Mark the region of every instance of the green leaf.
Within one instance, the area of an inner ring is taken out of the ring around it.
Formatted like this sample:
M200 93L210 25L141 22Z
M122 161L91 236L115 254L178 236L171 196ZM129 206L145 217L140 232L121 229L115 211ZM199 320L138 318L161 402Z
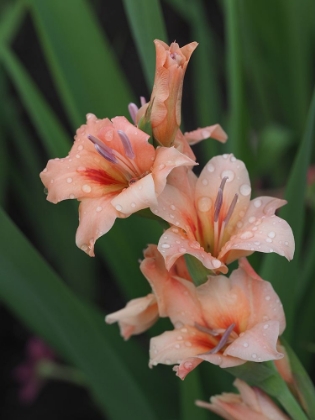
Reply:
M202 410L195 405L195 400L205 398L200 378L199 370L195 369L181 382L180 387L181 420L190 420L192 419L205 420L209 419L209 414L206 410Z
M159 0L123 0L123 3L140 58L149 90L152 89L155 72L155 50L153 42L155 38L167 42L167 35Z
M63 128L38 89L22 65L13 53L8 48L0 46L0 59L19 94L22 101L31 119L43 141L43 143L49 153L53 156L65 156L68 152L70 143L68 137Z
M9 43L14 37L20 26L26 10L26 2L23 0L8 4L7 4L3 12L1 9L0 33L0 44L5 43Z
M47 2L40 0L30 0L30 8L42 47L50 68L60 96L63 102L69 118L75 128L84 123L86 113L94 113L100 118L111 118L117 115L125 115L127 107L132 98L132 94L107 40L102 32L98 22L91 9L89 2L82 0L55 0L51 2Z
M315 391L314 386L310 378L301 363L288 343L287 344L283 338L281 340L281 344L283 344L286 350L289 360L293 378L295 391L297 392L300 399L302 405L308 415L310 420L315 420Z
M103 320L93 309L77 299L46 264L15 227L1 209L0 214L0 228L2 235L2 239L0 247L0 298L7 305L28 325L38 334L43 337L67 359L81 369L90 388L104 413L112 419L120 420L127 417L155 419L155 414L123 362L116 354L102 329ZM123 405L118 401L123 394Z
M289 263L275 255L270 255L266 256L261 271L261 276L266 280L271 281L283 304L287 320L287 328L285 332L286 337L290 340L294 325L293 323L296 309L296 292L299 287L299 277L300 260L303 244L302 237L305 217L304 200L306 188L306 175L310 160L312 147L315 134L315 90L311 105L304 135L289 178L285 194L288 204L280 211L279 215L287 221L292 228L295 237L296 249L293 261Z

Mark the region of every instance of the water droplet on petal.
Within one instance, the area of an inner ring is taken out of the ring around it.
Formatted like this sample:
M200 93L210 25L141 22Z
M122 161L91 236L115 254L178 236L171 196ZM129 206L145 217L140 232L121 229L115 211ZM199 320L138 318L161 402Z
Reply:
M131 205L132 208L135 208L136 207L136 203L132 202Z
M88 193L90 193L92 190L91 186L87 184L84 184L82 187L83 192Z
M164 169L165 168L165 164L160 164L158 168L160 170Z
M236 160L236 159L233 154L230 159L231 162L235 162Z
M207 186L208 184L208 180L204 178L202 181L202 185Z
M257 208L261 207L262 203L263 202L259 199L255 199L257 200L254 200L254 206Z
M96 209L96 212L100 212L102 209L101 205L100 207L99 205Z
M170 206L171 210L176 210L176 207L173 205Z
M81 145L79 146L78 147L78 151L82 151L83 150L83 146Z
M249 239L253 237L255 235L252 232L248 231L245 232L240 235L241 240L242 239Z
M75 197L75 195L74 194L70 194L69 197L70 199L74 199Z
M269 324L265 324L263 328L266 329L270 328L269 327Z
M171 247L170 244L165 243L161 245L162 248L167 249Z
M247 196L250 195L251 191L251 187L247 184L242 184L240 188L240 192L243 196Z
M209 163L208 163L206 167L208 172L214 172L215 168L213 164Z
M72 183L72 178L70 177L67 178L67 183Z
M253 217L250 217L248 221L250 222L248 223L254 223L256 221L256 217L252 216Z
M269 301L271 298L268 294L266 297L265 295L265 300Z
M180 344L176 344L175 347L177 349L179 349L181 347Z
M270 238L266 238L266 242L271 243L272 243L272 239Z
M115 206L115 207L117 211L121 211L122 210L122 206L118 204Z
M219 268L221 265L221 261L217 260L218 259L213 259L212 262L213 267L215 268Z
M210 210L212 205L212 201L211 198L207 197L200 197L197 204L199 211L204 212L206 212Z
M186 252L186 248L182 247L180 248L179 249L180 254L181 253L185 253Z
M187 370L191 370L193 366L194 365L190 362L185 362L184 364L184 368Z
M276 234L274 231L272 231L268 233L268 237L273 238L277 235Z
M250 356L254 359L258 358L257 357L257 354L255 353L254 353Z
M233 171L229 170L226 170L221 173L221 179L225 178L226 176L228 179L227 178L227 182L231 182L234 178L235 177L235 173Z
M247 348L249 345L247 342L244 342L243 345L243 347Z
M194 249L200 249L200 245L199 242L195 241L193 241L189 243L190 247Z

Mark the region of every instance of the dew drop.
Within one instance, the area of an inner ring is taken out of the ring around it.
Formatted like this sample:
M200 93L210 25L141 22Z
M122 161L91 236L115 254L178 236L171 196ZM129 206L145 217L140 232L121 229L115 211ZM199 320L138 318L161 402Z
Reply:
M165 168L165 164L160 164L158 168L160 170L164 169Z
M269 324L265 324L263 328L265 329L265 330L269 328Z
M247 348L249 345L247 342L244 342L243 345L243 347Z
M166 249L170 248L170 244L165 243L160 246L165 249Z
M87 169L83 166L79 166L77 169L78 172L83 172Z
M122 210L122 206L118 204L115 206L115 207L117 211L121 211Z
M241 240L242 239L249 239L253 237L255 235L252 232L248 231L245 232L240 235Z
M100 207L99 205L96 209L96 212L100 212L102 209L101 205Z
M88 193L90 193L92 190L91 186L87 184L84 184L82 187L83 192Z
M206 212L210 210L212 205L212 200L208 197L200 197L197 204L199 211L204 212Z
M80 157L80 155L78 154L76 154L76 158L79 159Z
M225 178L226 176L228 179L227 178L227 182L231 182L234 178L235 177L235 173L233 171L229 170L226 170L221 173L221 179Z
M240 188L240 192L243 196L247 196L250 195L251 191L251 187L247 184L242 184Z
M272 243L272 239L270 238L266 238L266 242L271 243Z
M285 245L288 246L288 242L286 240Z
M185 362L184 364L184 368L187 370L191 370L193 366L194 365L190 362Z
M135 208L136 207L136 203L132 202L131 205L132 208Z
M226 159L227 159L228 155L227 154L223 154L223 158Z
M181 331L183 333L187 333L188 329L187 331L187 328L182 328Z
M255 199L257 200L254 200L254 206L257 208L261 207L262 203L263 202L259 199Z
M248 221L250 222L248 223L253 223L257 220L256 219L253 215L252 217L250 217Z
M174 205L172 205L170 206L171 210L174 210L172 211L176 210L176 207Z
M208 163L206 167L208 172L214 172L215 168L213 164L209 163Z
M219 260L215 259L213 259L212 262L213 267L215 268L219 268L221 266L221 262Z
M265 295L265 300L269 301L271 298L268 294L266 297Z
M175 347L177 349L179 349L181 347L180 344L176 344Z
M69 197L70 199L74 199L75 197L75 195L74 194L70 194Z
M78 147L78 151L82 151L83 150L83 146L81 145L79 146Z
M70 177L67 178L67 183L72 183L72 178Z
M208 184L208 180L204 178L202 181L202 185L207 186Z
M257 241L253 243L258 246L259 245L261 244L259 243L261 242Z
M274 238L276 235L274 231L272 231L268 233L268 237L270 238Z
M254 353L250 356L254 359L258 358L257 357L257 354L255 353Z
M233 154L230 159L231 162L235 162L236 160L236 159Z
M195 241L193 241L189 243L189 246L194 249L200 249L200 245L199 242Z

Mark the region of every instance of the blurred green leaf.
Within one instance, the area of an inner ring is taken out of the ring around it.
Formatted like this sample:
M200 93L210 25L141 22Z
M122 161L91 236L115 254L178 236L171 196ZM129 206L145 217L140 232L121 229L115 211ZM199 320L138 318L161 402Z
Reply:
M91 389L104 413L112 419L120 420L131 416L142 418L155 419L156 417L144 396L121 359L117 357L113 348L100 329L103 322L101 317L74 296L46 264L15 227L1 209L0 214L0 229L2 233L2 239L0 247L0 298L28 325L38 334L42 336L66 358L82 370ZM118 395L123 395L124 404L117 400Z
M1 11L0 30L0 44L5 43L9 43L13 38L18 30L20 26L26 10L26 4L25 0L21 0L6 5L4 11Z
M0 59L20 95L26 109L38 132L42 139L47 151L54 157L59 156L65 156L68 152L70 143L68 137L63 128L38 89L15 55L7 48L0 46Z
M127 110L127 105L132 99L131 91L110 47L110 46L95 17L88 2L84 0L55 0L51 2L47 2L40 0L30 0L30 8L42 47L49 65L59 93L73 127L75 129L84 122L86 113L94 113L100 118L111 118L117 115L124 115Z
M167 35L159 0L123 0L124 6L131 30L139 54L149 91L152 89L155 72L155 50L153 42L156 38L167 43Z
M211 414L207 410L201 409L195 405L195 400L199 399L203 400L205 397L201 384L199 370L195 369L181 382L180 387L180 391L181 415L180 420L189 420L194 419L203 420L212 419Z
M293 332L293 321L295 316L296 306L296 292L299 287L300 269L303 241L302 237L305 218L305 213L304 202L306 187L306 176L310 160L315 133L315 90L314 92L303 139L300 144L299 150L296 156L286 189L285 196L288 203L279 213L291 226L295 237L296 249L293 261L289 263L275 254L266 256L264 262L261 272L261 276L272 283L278 293L283 304L287 320L287 328L285 332L286 337L290 339Z

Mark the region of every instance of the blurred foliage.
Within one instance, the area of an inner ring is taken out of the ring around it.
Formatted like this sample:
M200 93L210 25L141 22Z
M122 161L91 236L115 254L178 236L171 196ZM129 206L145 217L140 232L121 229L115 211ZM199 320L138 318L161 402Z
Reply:
M112 230L96 244L96 259L91 259L75 247L74 238L78 220L77 203L67 202L54 206L47 202L38 175L48 159L67 154L76 128L85 122L85 114L91 112L100 117L127 116L127 104L136 98L150 93L155 64L154 37L170 42L175 39L181 45L195 40L200 44L191 60L184 85L183 112L185 130L219 122L230 135L226 146L209 140L195 148L202 166L215 153L233 152L248 165L254 194L284 196L289 203L280 214L292 225L297 246L295 259L289 264L278 255L254 256L249 259L266 280L271 280L283 303L288 322L287 338L309 373L313 374L315 331L312 324L315 314L315 261L314 257L315 235L314 204L306 210L306 203L315 202L306 186L307 169L314 161L315 100L312 96L314 91L315 37L315 1L281 0L269 3L263 0L229 0L212 2L184 0L127 0L121 1L53 0L7 0L0 3L0 202L3 209L0 214L1 249L0 299L15 316L33 332L43 337L66 361L80 369L85 374L88 387L105 416L110 419L135 418L161 419L218 418L193 406L194 399L231 390L232 377L213 366L203 366L181 383L166 366L148 370L148 342L132 338L128 344L119 338L116 328L104 326L100 314L121 308L127 299L138 297L148 292L149 287L139 270L138 262L147 243L157 243L162 228L156 222L135 216L117 222Z

